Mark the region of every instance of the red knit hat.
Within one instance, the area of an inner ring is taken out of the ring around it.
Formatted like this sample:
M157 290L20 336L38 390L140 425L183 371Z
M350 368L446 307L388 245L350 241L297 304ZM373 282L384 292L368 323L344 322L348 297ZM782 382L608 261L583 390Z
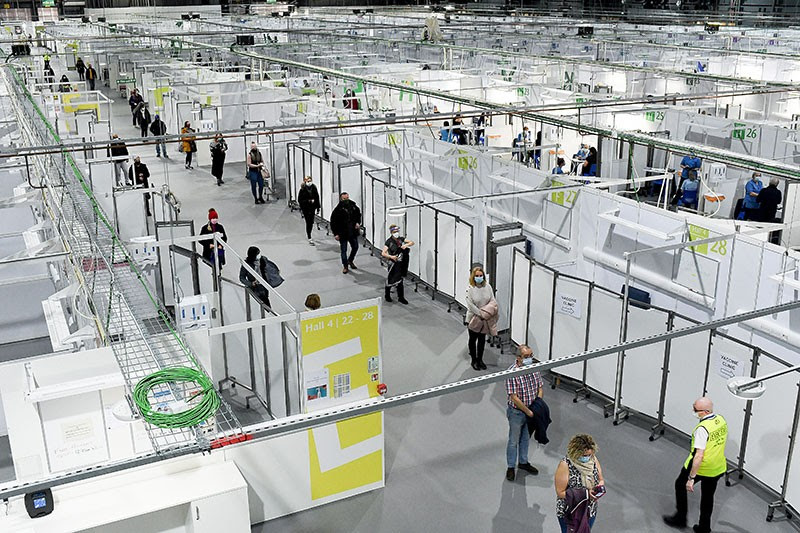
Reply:
M208 218L209 220L213 219L217 219L219 218L217 213L215 209L211 208L208 213Z

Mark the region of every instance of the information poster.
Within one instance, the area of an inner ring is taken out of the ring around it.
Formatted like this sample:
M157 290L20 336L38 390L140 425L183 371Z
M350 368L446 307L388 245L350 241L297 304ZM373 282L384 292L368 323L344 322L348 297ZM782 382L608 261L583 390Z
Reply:
M377 387L381 381L380 336L380 299L373 299L352 304L302 313L300 317L303 387L306 412L312 412L378 396ZM383 414L379 412L342 421L308 431L311 500L318 501L336 499L382 486L384 481L383 440Z

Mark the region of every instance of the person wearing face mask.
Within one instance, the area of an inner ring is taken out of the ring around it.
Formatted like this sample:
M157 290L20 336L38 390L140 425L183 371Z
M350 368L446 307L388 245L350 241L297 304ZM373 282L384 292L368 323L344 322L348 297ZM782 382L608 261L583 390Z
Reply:
M745 184L745 195L742 203L743 217L746 220L755 220L757 219L759 207L758 196L763 187L763 183L760 179L761 175L760 172L753 172L751 179Z
M466 303L467 309L465 319L467 323L469 336L468 347L471 360L471 365L474 370L483 370L487 368L483 361L486 333L496 334L496 325L498 314L498 309L493 290L487 281L482 267L478 266L472 269L466 296Z
M406 275L408 270L409 256L409 249L416 243L401 236L399 226L393 224L389 227L391 236L386 241L382 251L382 257L390 262L387 279L385 287L385 301L392 302L391 293L391 288L396 285L397 289L398 302L407 306L408 302L404 297L404 292L403 279Z
M208 239L199 241L202 247L202 257L207 261L213 265L216 251L217 264L220 272L225 263L224 247L221 244L216 247L214 239ZM222 233L221 241L227 242L227 235L223 226L218 220L218 215L214 208L208 210L208 223L201 228L200 235L207 235L215 233Z
M350 269L357 270L354 260L359 247L358 238L360 234L360 227L362 214L356 203L349 199L349 194L343 191L340 195L340 201L332 212L330 222L330 227L335 239L340 243L341 260L343 266L342 273L347 274ZM350 252L348 256L348 243L350 247Z
M315 213L319 211L321 205L318 191L310 176L305 176L303 183L297 197L300 210L305 221L307 238L310 245L316 245L310 236L315 218Z
M605 483L601 466L596 456L597 446L592 436L587 434L577 434L571 438L568 444L566 456L559 462L555 475L554 483L557 496L556 507L556 513L562 533L566 533L572 527L571 531L590 531L595 521L597 510L598 499L605 493Z
M506 380L506 391L508 395L506 414L509 425L509 430L507 446L507 464L506 479L512 481L516 478L515 469L518 468L534 475L538 474L538 470L528 462L528 454L530 435L527 429L527 419L534 416L531 407L537 398L541 398L543 394L543 381L539 372L531 372L524 374L517 374ZM515 362L508 370L533 365L532 351L527 345L521 345Z
M664 522L671 527L685 528L687 524L688 502L688 492L694 492L695 483L701 483L701 494L699 523L693 526L694 533L710 533L715 491L719 480L727 469L725 450L728 432L727 422L722 416L714 413L713 403L709 397L700 397L694 403L692 408L699 421L692 434L689 456L685 461L678 477L675 482L676 504L676 514L663 516Z
M212 160L211 173L216 179L218 187L224 184L223 175L224 165L226 157L226 153L228 148L226 141L221 133L217 133L209 146L211 156Z
M240 269L239 278L240 282L251 290L258 300L268 307L271 307L268 289L256 279L256 277L243 266ZM248 248L247 255L245 262L249 267L260 274L262 278L266 281L266 276L264 272L264 267L259 247L252 246Z
M250 181L252 194L256 204L265 204L263 197L264 181L262 171L264 167L264 160L262 155L255 142L251 142L250 149L247 156L247 165L248 171L247 176Z

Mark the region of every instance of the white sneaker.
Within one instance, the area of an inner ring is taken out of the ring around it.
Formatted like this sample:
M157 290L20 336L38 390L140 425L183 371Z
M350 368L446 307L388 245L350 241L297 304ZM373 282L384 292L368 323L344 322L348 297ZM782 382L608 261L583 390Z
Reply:
M309 244L313 246L315 246L315 242L311 239L308 239Z

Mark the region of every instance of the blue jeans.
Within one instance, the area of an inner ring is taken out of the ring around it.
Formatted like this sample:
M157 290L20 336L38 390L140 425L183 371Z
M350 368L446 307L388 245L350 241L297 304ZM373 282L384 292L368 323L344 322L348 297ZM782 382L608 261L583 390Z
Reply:
M167 156L167 150L165 142L159 140L156 144L156 148L157 156L160 156L163 149L163 151L164 155Z
M507 405L507 416L509 423L509 433L507 447L507 464L508 468L516 468L518 462L522 464L528 463L528 453L530 437L526 424L527 416L520 410Z
M343 266L347 267L349 263L353 262L359 247L358 239L356 235L348 238L342 235L339 241L340 242L341 258ZM350 244L351 250L348 258L347 250L348 244Z
M264 183L263 177L260 170L250 170L248 173L248 177L250 181L251 185L251 191L253 195L256 200L261 199L263 195Z
M567 533L568 527L567 521L566 518L560 517L559 519L558 517L559 524L561 528L562 533ZM589 519L589 522L590 530L593 525L595 521L596 516L594 516Z

